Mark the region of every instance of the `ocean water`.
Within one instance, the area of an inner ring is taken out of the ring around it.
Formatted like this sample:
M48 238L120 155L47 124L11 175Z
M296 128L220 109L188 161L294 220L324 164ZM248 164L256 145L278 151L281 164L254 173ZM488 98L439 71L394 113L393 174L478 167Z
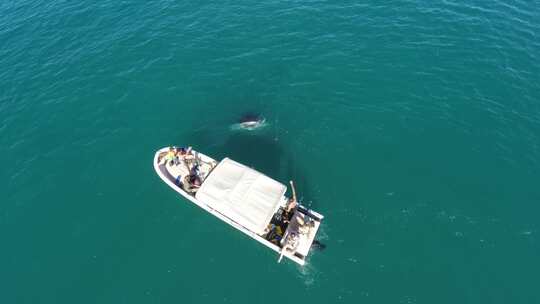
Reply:
M539 1L421 0L375 1L59 1L22 0L0 2L0 303L502 303L539 303L540 243L540 5ZM313 252L305 268L288 261L277 264L277 255L183 199L161 182L151 167L155 150L168 145L190 145L217 158L229 157L252 166L285 183L294 179L303 203L326 215L319 237L327 249ZM248 132L233 127L244 112L260 113L267 120L264 128Z

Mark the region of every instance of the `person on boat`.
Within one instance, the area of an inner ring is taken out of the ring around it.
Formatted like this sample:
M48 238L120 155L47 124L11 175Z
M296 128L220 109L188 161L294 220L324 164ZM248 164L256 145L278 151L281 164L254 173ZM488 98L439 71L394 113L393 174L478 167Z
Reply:
M294 255L299 244L299 236L296 232L291 232L286 238L283 245L281 249L280 256L278 260L278 264L279 263L286 252L291 255Z
M187 181L191 188L198 188L201 186L202 182L202 181L199 175L199 166L196 164L195 164L191 167L189 175L187 175Z
M183 188L184 186L181 180L181 177L183 176L180 175L179 174L175 180L175 183L178 187Z
M178 148L176 148L176 150L177 156L182 157L186 154L186 148L182 147Z
M186 148L182 147L178 148L179 147L175 148L175 163L176 165L183 164L181 163L185 160L186 152Z
M178 154L182 160L183 160L187 163L191 163L195 158L192 151L192 147L191 146L187 148L185 148L183 147L179 149L179 153Z
M200 177L196 175L189 175L187 178L190 186L193 188L198 188L202 185Z
M298 231L300 234L309 235L312 230L315 226L315 222L310 218L306 216L299 213L296 217L296 221L298 224Z
M175 165L179 165L183 163L186 160L191 160L191 157L185 157L192 152L191 151L191 147L186 148L184 147L174 147L174 157L173 161ZM188 152L189 150L189 154Z
M273 224L269 224L269 225L266 230L268 231L267 234L266 239L276 245L280 245L279 244L283 235L283 230L280 226Z
M284 222L289 222L292 216L293 211L296 207L298 205L296 193L293 181L291 179L290 183L292 192L292 197L288 199L288 201L286 206L284 210Z
M197 164L193 164L193 165L190 170L190 175L193 176L198 176L200 171L199 170L199 165Z
M163 162L163 164L165 164L173 162L175 158L175 151L173 147L169 147L169 149L167 153L165 155L162 160Z
M189 174L185 175L183 180L182 187L185 191L193 195L200 187L202 183L201 179L198 176Z

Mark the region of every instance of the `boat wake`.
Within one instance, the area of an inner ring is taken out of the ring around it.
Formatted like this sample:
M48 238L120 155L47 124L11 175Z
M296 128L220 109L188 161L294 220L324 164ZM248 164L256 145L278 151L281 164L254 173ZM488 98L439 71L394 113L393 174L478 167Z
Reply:
M311 249L313 250L317 250L321 251L325 249L326 247L327 246L318 240L314 240L314 242L312 244Z
M327 247L323 243L329 240L329 236L324 230L324 222L320 227L317 238L312 245L311 250L312 254L306 258L306 265L295 265L298 270L298 277L308 289L314 288L318 285L317 283L324 273L320 270L314 265L310 261L314 254L313 253L317 252L322 253L320 251L324 250Z

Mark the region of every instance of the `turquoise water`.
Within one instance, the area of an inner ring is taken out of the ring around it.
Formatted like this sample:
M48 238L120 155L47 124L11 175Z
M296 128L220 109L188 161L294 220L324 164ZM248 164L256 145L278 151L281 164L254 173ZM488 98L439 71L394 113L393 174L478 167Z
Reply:
M3 1L0 5L0 223L0 303L540 303L537 290L540 267L539 223L540 178L540 7L538 1L281 1L145 1ZM294 179L303 202L327 216L319 234L327 249L313 252L305 268L288 261L277 265L277 255L186 201L159 180L151 165L155 149L174 144L189 144L218 158L229 156L284 182ZM262 113L268 124L262 129L246 133L231 127L245 111Z

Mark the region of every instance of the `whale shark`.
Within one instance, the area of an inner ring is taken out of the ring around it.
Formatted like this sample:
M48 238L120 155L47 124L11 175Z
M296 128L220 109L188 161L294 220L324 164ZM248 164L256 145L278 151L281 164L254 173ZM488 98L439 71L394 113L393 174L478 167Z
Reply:
M266 124L266 120L262 115L254 113L248 112L241 115L236 124L232 125L234 129L253 130L261 128L265 126Z

